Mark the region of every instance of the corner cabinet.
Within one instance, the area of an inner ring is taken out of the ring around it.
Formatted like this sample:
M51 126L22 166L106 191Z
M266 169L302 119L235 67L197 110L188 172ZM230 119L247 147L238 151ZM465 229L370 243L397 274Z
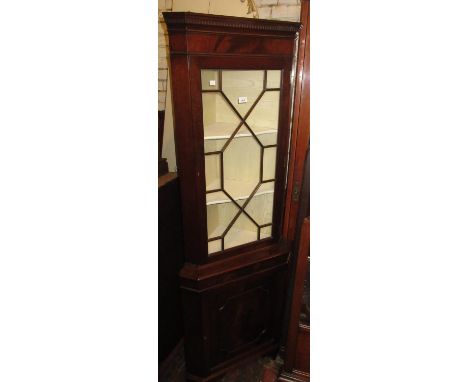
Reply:
M177 163L180 180L184 230L185 264L180 274L184 314L186 366L189 380L206 381L218 378L228 370L249 359L277 350L280 333L289 256L291 245L282 235L284 213L291 114L291 77L294 51L300 24L295 23L188 13L170 12L164 14L169 34L171 72Z

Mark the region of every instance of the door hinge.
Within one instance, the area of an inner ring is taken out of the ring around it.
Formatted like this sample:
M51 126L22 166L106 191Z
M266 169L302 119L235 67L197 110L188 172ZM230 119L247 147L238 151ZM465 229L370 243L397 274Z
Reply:
M300 185L299 181L295 181L293 185L293 190L292 199L294 202L298 202L299 201L300 189Z

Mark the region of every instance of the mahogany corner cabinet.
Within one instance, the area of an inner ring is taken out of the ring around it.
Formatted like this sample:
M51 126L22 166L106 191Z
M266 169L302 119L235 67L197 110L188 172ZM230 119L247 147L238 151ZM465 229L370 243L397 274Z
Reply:
M169 35L174 122L177 162L181 192L185 255L185 264L180 273L184 319L187 380L206 381L218 379L228 370L247 360L278 350L286 286L286 280L291 243L283 234L284 217L291 118L291 81L295 49L300 23L178 12L165 12L164 16Z

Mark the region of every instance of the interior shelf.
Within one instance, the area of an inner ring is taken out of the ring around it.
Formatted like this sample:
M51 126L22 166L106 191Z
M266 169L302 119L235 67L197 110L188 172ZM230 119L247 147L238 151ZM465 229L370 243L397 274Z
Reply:
M240 181L230 180L225 180L225 188L234 200L243 200L248 198L253 190L255 188L256 184L249 183ZM224 193L220 192L214 192L206 194L206 205L210 205L230 202L231 201ZM274 182L267 182L269 183L264 183L260 190L258 190L254 197L255 198L262 195L274 193ZM215 187L208 185L207 189L212 189Z
M228 235L226 235L224 245L226 249L232 248L240 245L252 242L257 241L257 232L246 230L239 229L232 227L230 230ZM217 248L219 245L219 243L213 242L208 242L209 249L209 253L217 252L221 248ZM272 236L268 234L261 233L260 235L260 239L264 239Z
M258 240L257 239L257 233L249 230L245 230L237 229L233 227L230 231L230 234L225 236L225 248L229 248ZM272 235L260 234L260 239L263 239L271 236Z
M227 122L215 122L208 125L204 127L204 140L228 139L236 128L238 124ZM258 124L254 125L249 125L256 135L270 134L277 133L277 130L265 125ZM235 137L245 137L253 135L249 132L245 133L237 133Z

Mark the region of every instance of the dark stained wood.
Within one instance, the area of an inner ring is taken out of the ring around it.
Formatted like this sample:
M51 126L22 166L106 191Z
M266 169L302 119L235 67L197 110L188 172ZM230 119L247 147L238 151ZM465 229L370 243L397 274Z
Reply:
M164 110L159 110L158 113L158 158L161 159L162 155L162 148L164 132L164 128L165 112Z
M301 26L300 23L271 20L261 20L249 18L194 13L190 12L165 12L163 15L168 27L169 32L180 31L204 31L214 33L220 32L232 34L238 33L243 35L252 34L256 36L269 35L274 35L294 37L296 33ZM244 42L242 45L246 45Z
M159 330L158 351L159 362L163 362L183 337L183 329L182 310L178 274L184 263L182 243L180 239L182 232L180 197L178 179L174 173L169 173L159 178L158 201L159 206L158 213L158 233L159 237L158 244L158 323Z
M187 58L183 56L171 56L171 78L174 113L174 129L177 166L181 187L181 193L185 248L185 257L187 261L197 263L206 261L206 230L201 222L206 220L205 194L202 186L204 182L204 165L203 150L199 150L203 142L203 138L195 137L196 131L194 131L191 104L193 98L197 98L198 94L192 97L189 86L190 76Z
M173 172L168 172L170 173L165 174L162 176L158 177L158 188L160 188L177 178L177 173Z
M168 173L168 166L167 159L165 158L160 158L158 161L158 176L162 176Z
M310 119L310 33L309 0L303 0L301 4L301 20L303 27L300 33L296 79L295 95L289 164L288 183L283 231L284 236L291 240L297 236L297 229L304 222L304 217L309 215L310 180L309 175L310 169L309 159ZM285 328L285 338L282 339L282 343L286 342L286 348L283 355L285 362L278 380L290 382L296 381L309 381L309 338L309 327L299 323L305 273L308 266L307 262L309 237L309 227L295 244L292 259L291 285L288 289L287 315L284 322ZM307 219L307 227L309 223Z
M308 150L304 169L304 178L302 184L300 203L297 215L298 219L297 226L301 226L301 231L297 233L291 262L292 270L290 277L290 285L288 289L288 300L286 310L288 314L285 320L286 328L285 330L286 338L281 341L286 341L286 348L284 354L284 365L280 376L287 378L279 380L292 380L309 381L309 326L302 323L300 319L303 302L304 286L305 277L309 266L308 260L310 241L310 231L309 210L310 202L309 198L310 192L310 158Z
M168 166L166 158L162 158L162 150L164 131L164 122L165 112L164 110L162 111L158 111L158 175L159 177L164 175L168 173Z
M308 325L304 325L300 324L297 334L296 349L296 357L295 357L293 370L300 371L304 375L309 374L310 370L310 328Z
M188 53L193 54L207 54L209 51L211 56L223 55L236 56L248 54L258 56L272 56L290 56L289 52L294 48L294 42L290 40L278 37L263 36L263 39L256 36L252 44L245 45L245 35L240 35L236 36L230 35L217 35L210 33L196 31L187 40L183 40L183 35L179 34L176 38L171 41L171 49L174 54L180 54L184 55ZM200 42L195 39L202 39Z
M298 256L295 269L294 282L291 310L289 324L288 336L286 346L286 353L284 367L285 370L290 371L293 369L296 352L297 338L297 334L299 330L299 322L302 300L304 281L308 265L307 259L309 254L310 232L310 223L309 218L306 218L303 223L301 230L299 250Z
M290 246L288 242L282 242L276 247L267 246L262 250L247 251L239 256L231 257L227 257L222 260L203 265L185 264L180 274L182 278L182 287L195 289L200 291L211 288L214 285L220 285L233 279L245 276L253 272L259 272L268 267L279 266L287 264L289 260Z
M205 291L199 291L182 287L182 291L185 313L191 319L185 320L185 334L187 370L192 374L201 377L207 377L215 373L228 371L238 362L247 359L252 352L260 355L277 348L279 337L286 279L287 264L280 266L269 267L242 277L232 279L228 282Z
M283 218L286 198L285 189L289 139L291 90L290 81L294 46L300 24L284 22L187 13L163 13L168 27L171 63L171 72L177 164L180 177L185 254L185 263L180 273L185 333L184 341L188 379L195 381L209 381L218 379L229 370L252 358L276 351L279 344L288 270L292 241L283 236ZM272 229L273 237L227 250L216 256L208 256L208 244L206 214L202 94L200 69L262 70L274 69L282 71L282 85L280 91L280 117L279 121L273 223Z
M204 162L203 118L200 69L235 69L256 70L260 68L272 70L282 70L282 83L280 99L280 117L278 129L278 138L275 191L274 198L273 235L274 239L278 240L281 234L281 228L285 199L285 188L290 121L290 75L292 63L292 49L289 56L273 57L243 55L241 61L230 56L217 56L190 54L188 57L171 52L171 59L175 131L177 161L181 183L184 223L185 240L187 251L185 255L188 261L199 264L211 261L216 261L215 257L208 258L206 220ZM221 257L234 255L243 252L243 248L236 248L224 252ZM244 45L255 44L255 40L244 38ZM198 41L203 41L203 36L196 35ZM262 246L261 242L249 245ZM174 39L170 33L170 42ZM172 31L169 23L168 30ZM188 38L196 36L189 35Z
M300 191L304 172L304 166L307 149L309 145L310 133L310 51L309 0L303 0L301 4L301 22L303 25L299 35L299 42L294 102L293 119L293 124L291 136L291 142L287 193L285 211L285 223L283 227L283 235L291 240L295 237L297 219L297 214L299 205L298 200L294 200L293 196L295 186Z

